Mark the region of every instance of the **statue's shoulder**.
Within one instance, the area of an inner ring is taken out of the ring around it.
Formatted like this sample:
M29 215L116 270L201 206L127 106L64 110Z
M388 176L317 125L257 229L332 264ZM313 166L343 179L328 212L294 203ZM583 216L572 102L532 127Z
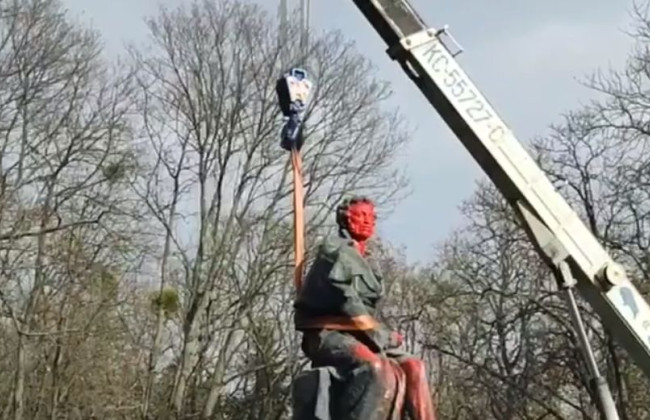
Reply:
M350 244L350 240L336 235L331 235L324 238L319 245L318 250L318 257L328 259L326 260L335 261L349 253L351 248Z

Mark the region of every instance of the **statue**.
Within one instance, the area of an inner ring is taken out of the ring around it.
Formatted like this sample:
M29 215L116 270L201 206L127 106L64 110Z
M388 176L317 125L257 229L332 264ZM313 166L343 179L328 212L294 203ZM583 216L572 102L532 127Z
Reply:
M333 370L338 378L329 408L331 420L402 420L407 412L412 420L436 420L436 415L426 376L424 362L400 349L404 338L397 332L392 331L376 319L375 312L384 291L381 273L366 253L367 240L374 234L376 219L374 202L364 197L354 197L345 201L337 208L336 217L340 235L325 239L319 248L317 256L306 277L295 303L295 328L303 333L302 350L316 368L326 367Z

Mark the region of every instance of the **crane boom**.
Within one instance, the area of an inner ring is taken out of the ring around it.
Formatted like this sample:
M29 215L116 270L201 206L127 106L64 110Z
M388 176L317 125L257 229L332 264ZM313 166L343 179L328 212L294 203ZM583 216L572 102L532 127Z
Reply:
M409 76L520 216L533 243L544 260L555 270L565 261L577 281L578 290L599 316L606 327L618 340L648 377L650 377L650 306L629 280L622 266L617 264L560 194L487 100L462 69L441 36L446 31L428 27L406 0L352 0L386 43L390 57L398 62Z

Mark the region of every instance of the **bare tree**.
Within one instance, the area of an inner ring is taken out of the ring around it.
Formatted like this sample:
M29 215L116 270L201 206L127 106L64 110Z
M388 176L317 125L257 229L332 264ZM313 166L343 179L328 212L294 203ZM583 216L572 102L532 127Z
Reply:
M317 86L308 112L304 150L308 254L333 225L332 207L347 193L366 193L377 200L383 212L400 199L406 185L400 171L394 169L395 155L409 137L401 115L386 107L391 89L373 74L371 65L338 32L317 33L301 51L295 26L281 44L274 19L256 5L239 0L195 1L172 10L164 9L147 21L150 40L130 49L129 67L118 62L115 71L102 56L97 34L70 23L55 0L9 0L0 13L0 225L0 409L2 419L125 418L284 419L288 413L291 380L305 366L292 325L292 260L291 187L288 154L279 147L280 117L274 90L275 80L290 65L306 67ZM376 247L390 296L383 306L387 322L407 335L407 349L426 360L441 415L457 419L598 419L573 329L549 272L533 250L517 219L494 188L482 185L461 210L469 223L442 245L437 259L422 267L408 266L399 252L379 240ZM648 146L647 137L648 17L642 6L637 7L636 46L623 70L594 76L587 83L603 95L595 103L564 116L548 135L533 142L538 161L599 239L629 268L634 282L646 294L648 277ZM648 417L647 381L586 306L581 304L598 359L611 381L623 420Z
M650 104L647 88L650 60L647 48L650 37L647 3L635 7L635 30L632 34L636 44L626 64L619 70L598 72L587 80L586 85L601 93L599 99L580 111L567 114L561 123L554 126L550 137L536 141L536 149L543 167L580 213L591 230L616 258L624 263L635 285L646 295L649 291L647 285L650 273L648 266L650 203L647 191L648 169L650 165L647 111ZM619 347L613 336L594 320L594 327L602 331L599 342L608 378L615 393L622 419L647 417L647 408L635 401L647 401L636 396L648 383L640 380L641 374ZM630 388L633 383L637 389Z
M430 328L426 344L461 365L446 364L452 372L473 372L471 383L450 378L453 384L477 397L472 404L464 404L461 414L458 406L445 408L448 414L464 418L484 418L488 409L494 418L600 418L589 386L585 367L564 306L557 297L553 278L540 262L509 208L492 187L482 186L463 210L469 226L446 243L438 261L433 291L444 294L453 290L449 311L420 311L420 324ZM542 167L592 231L629 270L633 280L643 293L647 292L647 232L648 206L645 184L648 164L647 119L647 64L648 18L645 10L639 7L637 11L637 30L634 35L638 45L623 70L596 74L587 84L601 93L600 98L582 109L566 114L559 123L552 126L550 135L534 140L534 153ZM610 380L622 419L647 418L647 382L589 308L581 302L581 310L588 324L589 334L600 364ZM435 316L424 322L430 312Z
M280 118L274 92L275 81L284 70L282 56L308 68L318 87L308 114L304 154L310 238L330 222L332 205L350 191L372 193L386 206L397 198L405 180L392 167L395 154L407 139L398 114L386 114L381 105L389 96L388 85L372 78L369 64L338 34L330 33L314 38L308 52L297 51L297 43L280 46L274 21L253 4L231 0L220 2L198 1L174 10L163 10L148 22L153 44L131 49L141 88L138 101L143 143L150 154L147 175L135 187L161 229L160 250L156 259L160 275L159 287L177 289L182 308L179 318L165 319L161 310L152 336L148 378L143 404L144 414L149 416L156 373L172 360L175 372L169 405L180 416L202 411L203 418L214 418L232 382L258 377L256 384L239 390L248 396L279 385L287 386L287 376L296 370L294 363L277 378L258 383L287 358L288 349L295 353L295 338L286 329L290 325L291 221L290 183L287 154L279 146ZM164 341L161 333L165 324L176 322L182 342ZM265 415L281 415L286 405L260 405ZM272 336L274 353L262 355L257 340L268 340ZM167 273L171 267L182 274L175 283L169 280ZM285 388L281 396L275 390L266 396L287 400ZM257 366L241 354L258 355Z
M575 336L562 301L556 296L557 288L551 275L536 254L511 210L494 188L485 186L463 209L471 221L462 236L446 245L443 255L443 268L447 273L447 281L456 285L464 314L460 315L462 330L461 336L453 334L454 329L441 334L446 339L433 341L434 348L472 367L484 389L490 389L484 409L490 409L494 418L537 418L542 415L551 418L593 418L593 405L588 401L583 407L581 393L587 379L579 368L575 372L575 376L564 370L565 365L573 366L580 360Z
M111 264L119 264L121 256L113 253L115 247L128 244L123 235L128 227L118 223L129 210L128 197L120 193L120 186L133 164L129 149L129 128L125 117L128 107L124 100L128 93L128 79L109 72L99 56L100 51L97 36L91 32L68 23L58 2L46 0L5 2L1 15L0 52L0 151L0 236L2 281L0 291L3 313L10 319L13 330L10 337L15 346L13 361L7 368L14 376L10 404L5 405L5 416L12 412L14 419L35 418L43 406L34 399L42 396L26 394L29 378L38 368L38 354L47 354L49 374L38 378L42 386L50 376L48 416L57 417L57 407L62 398L61 369L69 349L64 344L78 326L83 332L91 328L91 317L74 327L70 315L80 300L90 304L88 314L97 315L104 305L102 297L91 304L83 296L93 286L85 281L94 277L113 278ZM25 404L28 398L34 403L29 407Z

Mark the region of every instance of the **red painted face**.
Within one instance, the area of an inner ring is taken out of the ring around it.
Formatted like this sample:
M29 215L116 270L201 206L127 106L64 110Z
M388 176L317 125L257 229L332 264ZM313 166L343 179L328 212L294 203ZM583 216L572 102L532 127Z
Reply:
M360 202L350 206L348 210L348 230L353 239L362 242L367 240L374 234L376 222L376 217L374 205L366 202Z

